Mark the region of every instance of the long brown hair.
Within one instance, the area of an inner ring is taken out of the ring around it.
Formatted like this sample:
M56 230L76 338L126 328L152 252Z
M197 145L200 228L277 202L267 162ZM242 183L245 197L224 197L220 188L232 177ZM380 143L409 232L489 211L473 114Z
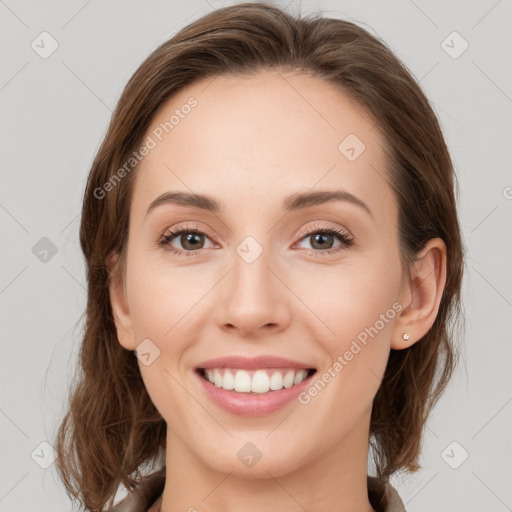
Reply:
M103 141L90 170L84 196L79 239L86 263L88 290L85 327L75 382L70 390L69 407L56 437L57 469L70 497L93 512L112 505L120 483L130 489L141 476L141 466L155 460L165 447L166 424L149 397L140 374L136 357L119 344L109 299L107 257L116 252L121 255L117 271L124 272L130 205L136 166L119 179L119 170L140 146L156 112L174 93L200 79L227 74L240 75L269 69L304 71L337 87L371 115L385 139L389 156L388 173L398 202L401 251L404 261L412 261L428 240L438 236L446 242L448 259L447 279L437 318L422 340L403 350L391 350L385 374L373 403L369 442L373 449L377 475L386 481L396 470L417 470L424 424L454 370L457 353L454 337L460 316L460 292L463 269L463 254L454 190L456 185L452 162L437 119L425 95L407 69L381 41L352 22L321 17L293 15L267 3L245 3L216 10L189 25L151 53L131 77L120 98ZM105 193L106 182L113 184Z

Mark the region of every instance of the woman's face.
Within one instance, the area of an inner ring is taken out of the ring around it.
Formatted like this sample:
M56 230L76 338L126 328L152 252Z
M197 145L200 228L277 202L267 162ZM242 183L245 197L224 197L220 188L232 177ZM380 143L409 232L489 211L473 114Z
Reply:
M387 181L383 140L375 124L353 102L329 84L307 75L266 71L251 77L219 77L195 83L176 94L157 114L146 134L149 151L140 163L132 197L124 297L113 309L124 328L118 332L121 344L129 350L138 349L140 371L152 400L168 425L168 449L206 468L250 476L290 473L340 451L346 456L367 455L370 413L387 361L392 339L401 336L396 323L405 295L399 248L396 199ZM164 194L181 192L180 200L165 200Z

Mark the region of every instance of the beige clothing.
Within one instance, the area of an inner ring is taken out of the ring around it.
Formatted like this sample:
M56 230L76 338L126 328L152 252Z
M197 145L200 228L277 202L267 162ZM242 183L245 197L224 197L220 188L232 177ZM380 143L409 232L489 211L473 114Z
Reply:
M110 512L159 512L162 499L161 497L165 482L165 465L162 469L143 478L137 485L134 490L116 505L110 509ZM382 481L375 477L367 476L368 492L369 501L371 505L376 512L406 512L404 505L396 490L388 483Z

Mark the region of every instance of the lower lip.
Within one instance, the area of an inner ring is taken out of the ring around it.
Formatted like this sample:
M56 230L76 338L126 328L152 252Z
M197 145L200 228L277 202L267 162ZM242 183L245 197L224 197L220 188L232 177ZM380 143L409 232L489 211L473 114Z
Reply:
M204 390L213 402L226 411L241 416L260 416L272 413L280 409L290 402L294 400L310 383L311 378L316 372L309 376L302 382L289 388L283 388L277 391L271 391L261 394L245 393L241 393L234 391L229 391L216 386L204 378L196 371L194 372Z

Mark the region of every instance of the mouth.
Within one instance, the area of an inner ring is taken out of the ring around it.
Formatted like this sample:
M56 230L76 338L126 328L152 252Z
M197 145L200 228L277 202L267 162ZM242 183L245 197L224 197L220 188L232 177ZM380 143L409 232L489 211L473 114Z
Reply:
M217 406L229 413L239 416L253 417L271 414L287 406L297 402L297 397L310 385L312 377L318 370L303 362L271 354L252 357L237 354L233 354L201 362L193 369L201 391Z
M216 387L224 390L242 394L258 395L271 394L298 386L313 376L318 371L314 368L261 368L247 369L220 367L215 367L211 368L197 368L196 373L203 379Z

